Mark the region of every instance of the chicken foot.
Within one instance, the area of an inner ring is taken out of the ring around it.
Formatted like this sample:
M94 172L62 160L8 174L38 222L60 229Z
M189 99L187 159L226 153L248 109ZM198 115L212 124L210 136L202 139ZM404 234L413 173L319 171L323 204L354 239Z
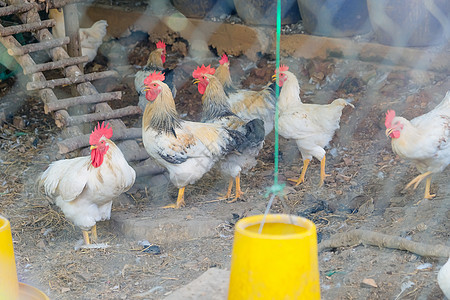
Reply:
M323 186L325 177L331 176L330 175L325 173L326 156L325 154L322 160L321 159L321 163L320 178L319 187L321 187Z
M174 208L179 209L182 205L183 207L185 206L184 195L185 187L183 187L179 189L177 200L176 204L172 204L162 207L163 208Z
M310 162L310 159L305 159L303 162L303 168L300 177L297 179L288 179L288 180L296 183L295 186L298 186L299 184L304 182L304 179L306 171Z
M435 194L430 194L431 180L431 176L427 178L424 197L426 199L431 199L435 197L437 195Z
M220 198L219 196L218 200L225 200L229 199L232 195L232 189L234 182L234 178L231 177L229 181L228 190L227 188L227 193L223 195L224 194L220 194Z
M239 172L235 179L236 181L236 194L233 200L229 201L228 202L228 203L232 203L237 201L237 199L241 197L244 194L241 189L240 184L240 174Z
M90 245L91 243L89 236L89 232L91 233L92 239L95 242L97 242L97 238L98 238L96 226L95 224L91 229L91 231L84 230L82 231L83 235L84 244L86 245Z
M244 194L241 189L240 184L240 173L234 178L230 178L228 189L226 194L221 196L219 199L220 200L226 200L232 197L232 193L231 193L234 182L234 179L236 182L236 192L235 196L232 200L228 201L228 203L232 203L235 202Z

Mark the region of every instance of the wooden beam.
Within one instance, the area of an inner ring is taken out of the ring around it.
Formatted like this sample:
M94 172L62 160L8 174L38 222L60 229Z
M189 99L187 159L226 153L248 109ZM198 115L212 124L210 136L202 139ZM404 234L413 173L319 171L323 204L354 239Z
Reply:
M106 71L86 74L84 75L79 75L75 77L62 78L58 79L54 79L46 81L30 82L27 83L26 87L29 91L42 89L43 88L53 88L57 86L60 86L88 82L108 77L118 76L117 72L113 70Z
M45 28L53 27L56 23L56 21L52 19L48 20L45 20L40 22L36 22L25 24L17 25L6 27L3 28L0 32L0 36L6 36L15 34L19 33L35 31L40 29Z
M27 4L17 5L12 5L0 8L0 16L4 16L16 14L26 12L34 8L34 7L38 5L35 3L25 3Z
M52 111L66 109L70 107L82 104L91 104L109 101L112 100L117 100L121 99L122 92L118 91L120 92L115 92L98 94L82 96L70 98L62 99L53 102L49 102L44 105L44 110L46 114Z
M42 41L38 43L28 44L20 47L8 49L8 54L12 56L19 56L33 52L43 50L45 50L57 47L68 44L70 40L69 39L68 37L64 37L66 38L54 39L46 41Z
M56 125L59 127L71 126L91 122L100 121L114 119L118 119L125 116L141 114L142 112L139 106L127 106L127 107L114 110L107 112L102 112L82 115L76 116L71 116L64 110L57 111L54 116Z
M25 67L23 71L25 75L31 74L44 71L57 69L62 68L69 66L81 64L86 62L89 60L88 56L82 56L80 57L76 57L58 60L59 61L53 61L46 63L40 64L36 64L32 66Z
M63 9L64 16L65 32L66 36L70 38L70 42L67 47L67 51L70 57L77 57L82 55L81 50L79 31L78 11L76 4L67 4Z
M87 147L89 144L89 138L90 134L85 134L85 135L73 137L59 142L57 144L59 148L59 154L65 154L80 148ZM114 130L112 140L116 142L117 141L141 138L142 134L142 128L126 128L124 129L120 129Z

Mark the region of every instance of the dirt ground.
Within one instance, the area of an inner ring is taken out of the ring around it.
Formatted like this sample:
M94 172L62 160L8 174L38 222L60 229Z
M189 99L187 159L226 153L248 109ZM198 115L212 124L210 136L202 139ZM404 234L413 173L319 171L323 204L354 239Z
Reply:
M157 181L139 177L134 188L114 202L111 221L98 223L99 240L110 245L105 249L73 249L81 237L81 231L66 220L58 208L37 192L35 184L37 178L50 162L62 158L56 145L62 134L50 115L45 115L40 98L24 94L23 75L7 83L1 81L2 102L20 98L25 101L0 129L0 160L2 164L0 182L0 213L11 221L19 280L38 287L53 299L162 299L176 289L190 282L211 267L229 269L232 249L233 226L239 218L264 212L267 202L266 189L273 184L274 133L268 136L255 168L241 177L245 196L240 201L231 204L218 200L218 194L226 189L227 181L215 169L195 184L186 188L186 207L179 210L165 209L161 206L175 201L177 190L161 176ZM449 245L450 187L448 183L448 169L433 177L431 190L438 195L432 200L422 200L424 185L415 190L403 191L403 187L419 173L413 165L396 157L391 150L389 139L384 134L384 114L388 108L409 119L422 114L435 107L450 88L450 75L344 60L325 61L283 58L282 63L287 64L300 80L302 101L312 103L328 103L339 97L349 99L356 109L346 108L341 119L341 125L327 150L327 178L323 188L317 188L319 177L319 162L313 161L308 170L305 183L295 187L288 183L285 188L287 199L285 208L277 201L272 208L272 212L285 212L305 217L316 223L319 241L325 240L337 233L359 228L401 237L424 243ZM436 282L437 272L446 259L422 257L409 252L372 246L357 245L322 251L319 255L322 299L444 299ZM95 85L101 91L121 90L124 94L123 101L117 105L137 104L138 98L133 86L133 74L144 64L148 54L153 48L145 34L135 34L126 38L110 41L103 46L94 64L88 65L88 70L117 69L122 76L118 79L97 81ZM183 56L181 52L168 46L168 66L176 69L177 109L184 118L195 120L200 115L201 99L189 76L194 67L201 63L217 65L217 57L199 62ZM231 71L235 82L246 88L257 88L269 81L274 69L274 57L263 57L256 64L244 57L231 57ZM302 164L295 142L280 138L280 181L299 176ZM215 228L204 228L203 236L180 235L180 226L194 229L197 224ZM159 245L161 254L143 252L142 238ZM148 224L134 230L123 226L127 220L144 220ZM146 235L145 229L164 222L165 226L160 235ZM115 51L123 51L129 59L116 65ZM362 284L363 279L373 279L377 288ZM126 118L126 124L139 124L139 118ZM71 152L67 158L79 155ZM158 182L159 186L148 184Z

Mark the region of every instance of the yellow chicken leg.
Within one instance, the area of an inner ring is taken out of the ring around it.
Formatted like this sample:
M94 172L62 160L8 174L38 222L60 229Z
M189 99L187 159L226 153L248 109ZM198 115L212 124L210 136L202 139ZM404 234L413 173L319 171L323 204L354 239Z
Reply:
M179 189L177 200L176 204L172 204L162 207L165 208L175 208L177 209L181 207L181 206L185 206L184 195L185 187L183 187Z
M429 171L419 175L412 180L406 185L405 190L409 188L410 186L414 184L413 190L414 189L416 189L419 183L425 178L433 172Z
M232 193L231 193L234 181L234 179L232 178L230 178L229 183L228 190L227 188L227 193L225 195L221 195L218 200L225 200L229 199L232 195Z
M320 178L319 187L323 186L325 177L331 176L330 175L325 173L326 158L325 154L322 160L321 159L321 163Z
M431 178L431 177L432 176L428 177L426 182L425 193L424 198L427 199L431 199L435 197L437 195L433 194L430 194Z
M88 231L83 230L82 233L83 233L83 237L85 245L89 245L91 244L90 242L89 235Z
M306 171L310 162L310 160L309 159L305 159L303 162L303 168L300 177L297 179L289 179L287 180L292 181L296 183L295 186L299 185L299 184L304 182L304 179Z
M93 241L96 242L97 242L97 238L98 238L96 225L94 225L91 229L91 236Z
M236 179L236 194L233 200L232 200L227 203L232 203L234 202L244 194L241 189L240 184L240 173L236 176L235 181Z

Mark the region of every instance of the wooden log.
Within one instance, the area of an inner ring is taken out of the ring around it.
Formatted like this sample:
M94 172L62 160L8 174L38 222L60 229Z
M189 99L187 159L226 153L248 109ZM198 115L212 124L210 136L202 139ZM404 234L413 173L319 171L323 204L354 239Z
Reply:
M44 105L44 110L46 114L52 111L65 109L76 105L97 103L121 99L122 92L118 91L120 92L115 92L105 93L93 95L82 96L70 98L62 99L53 102L49 102Z
M69 40L68 36L63 38L55 39L46 41L42 41L38 43L28 44L20 47L8 49L8 54L12 56L19 56L33 52L50 49L53 48L68 44L70 40Z
M90 134L85 134L85 135L73 137L59 142L57 144L59 148L59 153L62 154L68 153L77 149L89 146L89 138ZM126 128L124 129L118 129L114 130L113 137L111 138L113 141L117 141L133 139L141 138L142 132L142 128Z
M31 82L27 83L26 87L28 91L34 90L38 90L44 88L53 88L57 86L61 86L65 85L76 84L91 81L108 77L118 76L117 72L113 70L107 70L109 71L98 72L75 76L73 77L56 79L45 81Z
M63 10L64 16L65 32L66 36L70 38L70 42L67 47L67 51L70 57L77 57L82 55L81 50L79 31L78 11L76 4L67 4Z
M53 27L56 23L56 21L52 19L48 20L46 20L39 22L35 22L31 23L5 27L0 31L0 36L6 36L15 34L19 33L35 31L44 28Z
M68 66L81 64L86 62L89 60L88 56L82 56L80 57L75 57L64 59L58 61L54 61L46 63L40 64L36 64L32 66L29 66L24 69L24 74L26 75L34 73L39 72L61 68Z
M71 116L64 110L57 111L55 114L55 122L58 127L72 126L84 123L98 121L114 119L120 118L126 116L140 114L142 113L141 109L137 106L127 106L129 107L122 108L115 110L110 111L112 112L104 112L75 116Z
M137 177L148 176L153 176L164 173L165 171L166 170L155 163L154 162L152 163L149 162L148 164L144 165L136 166L134 167L136 174Z
M0 16L4 16L16 14L26 12L32 9L36 6L36 3L25 3L27 4L17 5L12 5L0 8Z

